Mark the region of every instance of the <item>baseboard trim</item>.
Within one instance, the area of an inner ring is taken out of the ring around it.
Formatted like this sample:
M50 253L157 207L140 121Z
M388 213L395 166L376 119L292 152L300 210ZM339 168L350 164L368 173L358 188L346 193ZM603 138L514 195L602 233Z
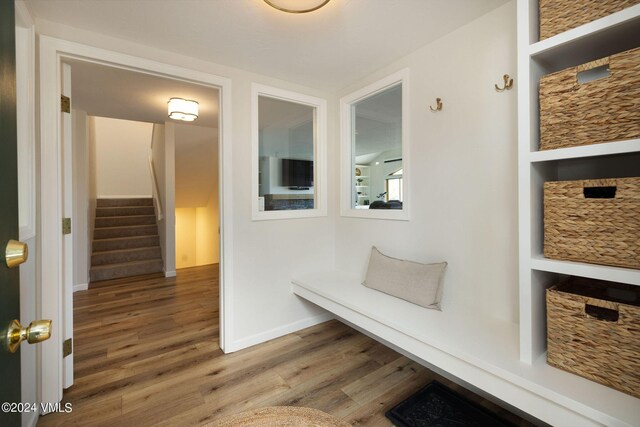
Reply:
M88 290L88 283L83 283L85 284L77 284L73 286L73 291L74 293L80 291Z
M225 353L231 353L237 351L289 334L327 321L336 318L332 313L324 313L319 315L301 320L285 325L263 332L244 338L236 340L225 348Z
M167 277L176 277L176 271L174 270L172 271L165 271L164 273L166 278Z

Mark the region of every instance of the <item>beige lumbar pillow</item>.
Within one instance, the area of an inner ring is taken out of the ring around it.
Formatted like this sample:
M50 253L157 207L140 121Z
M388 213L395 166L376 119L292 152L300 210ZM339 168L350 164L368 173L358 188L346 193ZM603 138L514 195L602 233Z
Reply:
M425 264L393 258L380 253L376 247L372 247L367 273L363 285L427 308L440 310L440 303L442 295L442 280L447 264L446 262L431 264Z

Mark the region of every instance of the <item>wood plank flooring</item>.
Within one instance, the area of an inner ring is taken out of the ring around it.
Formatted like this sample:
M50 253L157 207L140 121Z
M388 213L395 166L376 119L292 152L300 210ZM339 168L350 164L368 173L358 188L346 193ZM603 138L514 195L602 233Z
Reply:
M75 425L90 426L177 426L206 424L219 417L260 407L279 405L305 406L323 410L357 426L391 426L383 413L434 379L436 379L477 400L484 406L517 425L531 425L488 401L479 398L418 364L343 324L333 320L226 356L218 347L218 265L179 270L176 278L156 276L110 280L74 294L75 384L65 392L63 402L73 404L72 413L53 413L40 418L38 426Z

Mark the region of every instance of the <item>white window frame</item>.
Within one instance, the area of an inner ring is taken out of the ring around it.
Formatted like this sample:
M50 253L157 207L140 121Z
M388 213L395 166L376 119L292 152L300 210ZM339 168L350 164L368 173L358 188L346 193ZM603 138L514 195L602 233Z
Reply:
M252 88L251 116L252 158L252 178L251 182L252 208L252 217L253 221L264 220L273 220L307 218L327 216L327 168L326 164L327 150L327 101L320 98L274 87L253 83ZM259 205L259 193L258 189L259 179L259 100L260 96L306 105L314 108L314 209L309 209L266 211L261 211Z
M409 220L410 216L409 206L410 196L409 186L410 178L410 155L409 144L410 138L409 131L410 127L409 102L409 69L405 68L341 98L340 102L341 180L341 216L372 219ZM402 165L404 170L403 175L403 209L356 209L352 204L353 168L352 160L354 131L352 116L352 105L398 84L402 84Z

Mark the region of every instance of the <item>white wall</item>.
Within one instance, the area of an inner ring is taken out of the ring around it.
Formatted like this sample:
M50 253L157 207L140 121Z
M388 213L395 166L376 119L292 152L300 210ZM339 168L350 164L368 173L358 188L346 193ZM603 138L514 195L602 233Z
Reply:
M85 111L73 109L71 114L72 124L72 131L73 195L72 233L73 241L73 281L74 289L83 288L88 285L91 253L89 235L89 220L92 216L89 210L89 187L90 183L89 162L89 154L88 117Z
M392 256L425 262L448 261L445 283L444 310L453 305L469 307L485 315L517 321L517 196L516 91L496 93L493 83L499 83L505 73L516 75L515 2L510 2L342 91L341 97L404 67L410 68L410 151L402 156L410 158L410 192L411 221L390 221L339 217L336 227L336 265L340 269L364 274L371 245ZM437 96L443 99L444 109L434 114L429 109Z
M155 194L155 198L154 202L160 204L160 210L164 210L164 198L160 197L160 193L163 193L165 184L164 179L165 174L164 170L165 158L165 135L164 124L153 124L151 144L150 145L150 156L151 158L155 176L155 183L153 183L157 188L158 194Z
M36 25L40 34L51 36L230 78L233 86L230 94L232 107L232 140L223 142L231 147L232 163L225 165L232 188L229 198L233 215L232 234L226 236L228 247L232 249L233 261L228 271L231 306L226 307L232 315L231 329L226 337L228 349L236 349L281 335L318 320L322 310L294 296L290 290L291 276L297 272L321 268L332 268L334 261L334 218L330 217L268 221L252 221L251 200L252 171L251 166L251 82L277 87L327 99L330 116L336 117L338 98L332 94L261 75L102 35L38 19ZM337 190L337 169L335 161L329 161L328 188ZM328 159L337 159L338 151L336 144L329 144ZM329 135L336 135L337 129L335 120L329 122ZM337 204L329 205L330 211L337 212Z
M97 166L96 140L95 123L95 117L89 116L87 118L87 136L88 152L87 156L88 160L88 171L87 206L87 225L88 229L87 236L87 240L89 260L89 267L90 265L90 257L92 253L92 245L95 226L95 221L97 202L97 176L96 172Z
M152 192L150 176L148 170L149 145L152 135L153 124L100 117L95 117L97 195L100 197L151 197Z
M217 195L210 198L206 206L196 208L196 265L206 265L219 263L219 211Z
M218 227L219 223L218 178L218 129L189 125L175 124L175 186L176 226L175 230L176 240L176 269L219 263L219 240Z
M179 269L197 266L197 257L196 238L197 234L196 213L196 208L175 208L176 221L175 225L176 237L176 268Z
M174 124L175 128L175 189L176 207L181 208L205 207L212 196L217 198L218 190L218 168L217 160L218 144L218 129L189 125Z
M290 279L296 272L330 268L336 263L343 269L363 271L372 243L395 256L425 261L445 259L450 262L446 280L445 305L452 302L470 304L499 317L514 319L516 315L516 198L515 91L496 93L492 87L506 71L515 76L515 5L510 3L337 94L328 93L261 75L42 20L37 20L37 30L43 34L230 78L232 82L232 141L223 141L232 147L232 164L226 165L232 185L233 233L226 237L233 250L233 269L229 272L233 319L229 347L235 349L279 335L311 322L322 310L290 294ZM338 102L339 96L406 66L411 67L411 148L413 165L412 220L408 222L381 221L338 218L338 148L336 143L329 144L329 217L255 222L251 220L251 83L256 82L327 99L329 108L329 140L338 141ZM433 114L427 108L438 97L443 97L444 111Z
M175 209L176 221L175 225L176 247L176 268L178 269L219 263L219 242L218 233L219 217L217 199L211 198L205 206L177 208Z
M166 277L175 276L176 265L175 260L175 127L171 122L164 125L153 124L153 138L151 146L151 154L158 187L158 198L164 216L158 220L158 232Z
M175 136L176 132L174 123L165 122L164 128L165 130L165 159L164 171L165 175L164 194L165 205L164 216L164 228L166 249L165 258L165 274L167 277L176 275L175 246Z

